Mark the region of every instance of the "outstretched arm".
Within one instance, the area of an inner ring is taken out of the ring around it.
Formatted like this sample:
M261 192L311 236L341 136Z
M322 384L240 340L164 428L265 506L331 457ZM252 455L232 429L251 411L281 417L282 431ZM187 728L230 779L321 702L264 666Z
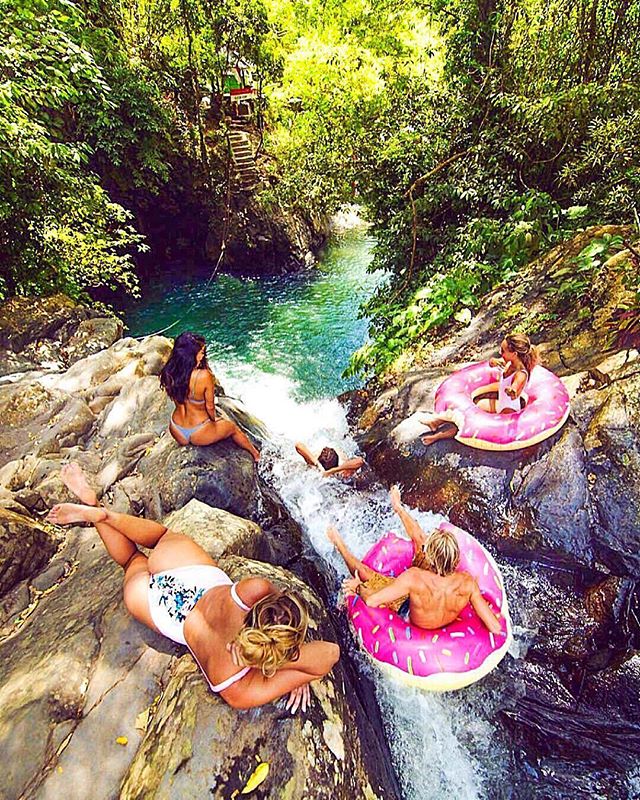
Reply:
M404 527L406 532L413 542L416 549L421 548L426 539L426 535L420 526L405 509L402 505L400 491L398 486L392 486L389 495L393 509L399 517Z
M309 466L313 466L322 469L322 468L319 462L308 447L302 442L298 442L295 444L295 448L298 453L305 461Z
M395 601L409 594L413 584L412 574L410 569L404 572L389 585L379 590L373 590L363 585L358 574L355 578L348 579L343 582L343 586L347 594L359 594L366 604L371 607L375 607L386 606Z
M473 588L470 597L470 601L474 609L483 623L491 633L497 634L501 632L502 628L500 622L489 606L487 602L483 597L478 586L477 582L473 579Z
M364 463L364 459L361 457L352 457L354 458L347 459L338 466L324 471L322 476L326 477L345 471L355 471L361 468Z
M245 709L261 706L327 674L333 667L339 658L340 650L338 645L325 641L307 642L302 646L299 660L283 666L273 677L265 678L258 669L252 669L247 676L221 693L224 700L234 708Z

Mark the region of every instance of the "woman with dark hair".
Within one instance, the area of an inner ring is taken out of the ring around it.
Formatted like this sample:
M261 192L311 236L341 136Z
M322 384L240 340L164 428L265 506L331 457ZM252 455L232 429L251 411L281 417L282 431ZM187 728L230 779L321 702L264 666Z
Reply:
M204 337L185 331L176 338L171 355L160 376L160 383L176 406L171 418L169 430L176 442L182 446L189 444L200 446L209 445L227 438L232 438L237 445L251 454L257 463L259 456L259 452L244 433L234 422L219 418L216 413L215 402L215 379L208 365L206 357L206 343Z

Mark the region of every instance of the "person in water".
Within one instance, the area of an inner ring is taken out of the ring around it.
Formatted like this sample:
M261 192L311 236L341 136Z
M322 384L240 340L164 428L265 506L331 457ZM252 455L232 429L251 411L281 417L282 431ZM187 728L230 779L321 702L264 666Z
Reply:
M501 372L497 397L482 397L476 402L480 408L491 413L508 414L521 411L523 406L521 396L529 380L531 372L539 360L537 351L527 335L519 333L511 333L504 338L500 347L501 358L491 358L489 362L490 366L500 368ZM457 426L448 420L431 414L429 419L421 421L432 431L421 438L424 445L429 445L439 440L455 437L458 431Z
M303 442L297 442L294 447L298 453L305 461L310 466L318 468L322 473L323 477L337 476L343 479L348 479L352 477L362 468L365 463L364 459L358 456L349 458L330 447L324 447L316 456Z
M55 505L48 515L48 521L62 525L90 522L95 526L109 554L124 569L124 600L126 608L135 619L176 642L187 646L203 673L212 691L218 693L231 707L243 709L259 706L289 693L288 707L294 713L300 704L305 709L310 697L309 683L325 676L339 659L339 646L327 641L305 641L309 620L307 608L294 592L281 590L264 578L249 577L234 583L207 553L191 539L156 522L114 512L98 504L96 495L79 466L72 463L62 468L61 477L66 486L82 501L82 505L70 503ZM138 550L138 545L152 550L148 557Z
M176 442L182 446L189 444L200 446L209 445L229 437L240 447L250 453L257 463L260 454L243 431L232 421L219 418L216 412L215 401L215 379L208 365L206 357L206 343L204 337L190 332L183 332L175 340L171 355L160 375L160 383L175 404L175 409L171 417L169 429Z
M346 594L359 594L367 605L373 607L383 606L399 612L408 599L409 617L412 624L428 630L440 628L452 623L469 602L490 632L499 634L502 625L482 595L474 578L464 571L457 571L460 555L458 543L453 534L438 528L427 536L420 526L403 507L399 489L393 486L389 494L391 502L414 546L413 565L396 578L381 574L366 565L352 554L336 529L330 526L326 535L339 552L353 577L345 580L343 586Z

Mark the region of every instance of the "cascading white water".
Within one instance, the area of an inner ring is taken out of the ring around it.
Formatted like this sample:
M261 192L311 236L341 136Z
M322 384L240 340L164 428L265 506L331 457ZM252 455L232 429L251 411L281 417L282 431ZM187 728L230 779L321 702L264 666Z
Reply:
M265 422L273 438L264 447L260 472L278 492L294 517L299 522L320 559L335 569L340 578L348 573L326 538L327 525L335 523L353 552L361 555L387 530L401 531L401 525L391 509L386 490L382 486L359 492L335 479L323 479L318 471L307 467L294 449L294 443L300 439L316 450L327 444L336 446L348 455L356 454L356 444L350 436L343 407L334 399L301 402L294 399L295 387L287 378L257 372L254 367L237 363L218 366L221 381L227 392L239 398L249 410ZM476 686L455 695L436 695L409 688L377 673L375 683L396 768L408 800L442 800L453 797L463 800L495 796L491 789L506 757L485 711L494 706L501 691L499 681L492 680L489 686ZM441 518L431 513L413 512L427 531ZM370 664L356 654L361 669L371 671ZM336 599L340 584L336 581Z

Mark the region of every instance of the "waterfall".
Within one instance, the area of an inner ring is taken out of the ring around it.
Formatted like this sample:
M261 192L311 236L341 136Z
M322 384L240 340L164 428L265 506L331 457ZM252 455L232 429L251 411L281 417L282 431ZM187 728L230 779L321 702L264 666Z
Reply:
M294 443L300 439L316 450L331 444L350 456L357 452L356 444L350 436L344 410L336 399L328 399L302 402L295 399L297 386L287 378L256 371L254 367L236 363L224 366L219 372L226 391L239 398L250 411L264 421L273 438L264 446L260 471L281 497L292 515L300 525L319 558L342 578L348 572L325 536L327 525L335 524L352 550L360 556L388 530L403 530L390 505L386 489L377 485L363 492L332 478L325 479L315 470L307 466L294 449ZM489 689L481 684L456 694L441 695L412 689L379 673L374 679L395 766L408 800L444 800L452 797L463 800L496 796L493 786L506 761L507 754L496 738L494 727L487 719L487 712L495 706L501 691L493 680ZM427 531L443 518L429 512L411 512ZM353 647L359 668L371 674L372 665ZM337 601L339 584L337 580L334 593Z

